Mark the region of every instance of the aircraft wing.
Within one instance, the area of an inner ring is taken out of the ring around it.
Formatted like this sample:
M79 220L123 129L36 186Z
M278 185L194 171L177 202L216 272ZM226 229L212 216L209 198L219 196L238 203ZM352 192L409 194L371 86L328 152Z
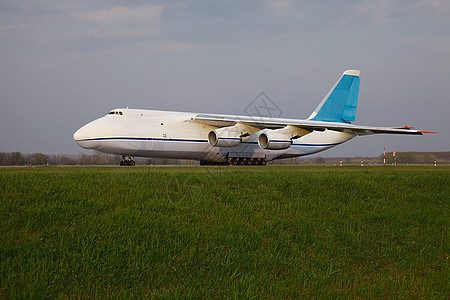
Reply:
M384 127L362 126L348 123L338 122L329 122L308 120L288 119L263 117L249 116L220 115L216 114L197 114L194 119L197 122L208 125L218 127L223 127L232 126L238 123L242 123L251 126L262 129L280 129L289 125L308 131L318 131L331 130L351 133L357 135L384 134L397 134L420 135L424 133L436 133L434 132L416 130L406 126L397 128L395 127Z

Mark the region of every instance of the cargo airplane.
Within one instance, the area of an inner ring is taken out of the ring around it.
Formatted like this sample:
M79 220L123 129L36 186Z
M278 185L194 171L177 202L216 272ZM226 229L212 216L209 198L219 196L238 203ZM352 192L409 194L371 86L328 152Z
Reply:
M73 137L77 144L84 148L122 156L121 165L134 165L133 156L154 158L185 159L199 160L203 164L222 164L263 165L272 160L308 155L328 149L343 143L357 136L376 134L396 134L421 135L428 132L413 129L409 127L384 127L362 126L351 124L355 120L360 83L360 70L347 70L343 74L307 120L248 116L195 113L119 108L111 110L108 114L85 125L75 132Z

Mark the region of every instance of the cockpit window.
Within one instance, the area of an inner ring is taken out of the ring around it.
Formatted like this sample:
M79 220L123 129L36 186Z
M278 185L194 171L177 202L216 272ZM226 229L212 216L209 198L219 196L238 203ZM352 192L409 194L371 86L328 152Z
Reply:
M107 114L110 115L123 115L123 112L121 111L111 111Z

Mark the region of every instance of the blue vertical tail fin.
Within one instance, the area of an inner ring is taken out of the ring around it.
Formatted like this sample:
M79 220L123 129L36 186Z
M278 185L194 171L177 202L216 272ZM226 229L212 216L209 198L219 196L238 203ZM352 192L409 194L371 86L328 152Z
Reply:
M308 119L310 120L334 122L344 122L348 123L355 121L359 90L360 80L360 70L346 70L343 74L319 105Z

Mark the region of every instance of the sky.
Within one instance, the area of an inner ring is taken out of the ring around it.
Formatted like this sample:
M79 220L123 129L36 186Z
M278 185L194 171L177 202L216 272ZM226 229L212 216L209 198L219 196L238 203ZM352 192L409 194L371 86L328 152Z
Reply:
M245 108L263 91L280 109L280 117L304 119L309 116L346 69L361 69L361 82L357 114L355 124L381 126L411 126L440 133L421 136L376 135L359 137L320 154L327 157L352 156L378 156L387 146L387 151L450 151L450 0L341 0L337 1L249 0L180 0L176 1L102 0L0 0L0 152L20 151L24 153L75 154L88 151L79 147L71 137L78 128L118 107L244 115Z

